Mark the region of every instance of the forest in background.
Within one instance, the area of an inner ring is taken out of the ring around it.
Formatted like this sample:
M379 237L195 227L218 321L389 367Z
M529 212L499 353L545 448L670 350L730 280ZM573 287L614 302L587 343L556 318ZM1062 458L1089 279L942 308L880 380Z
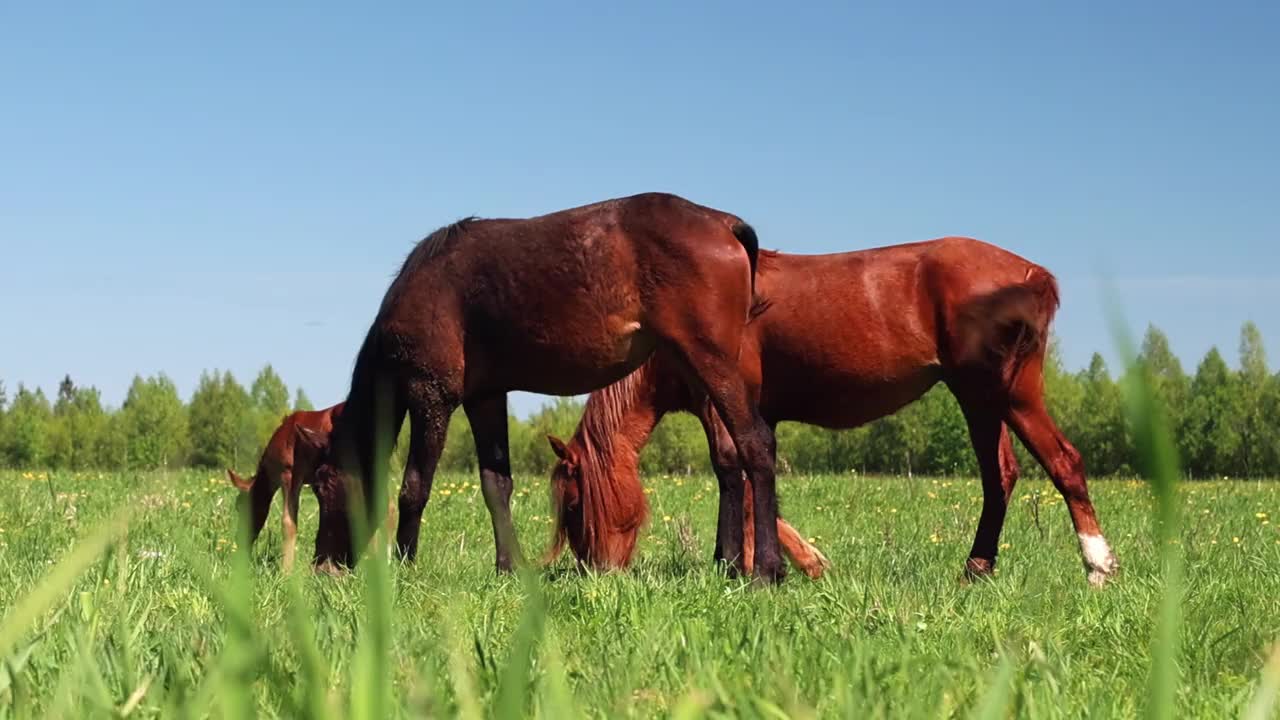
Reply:
M18 385L11 394L0 380L0 468L66 470L144 470L185 467L253 469L267 439L288 411L313 408L302 389L292 394L284 381L268 364L247 388L227 371L206 371L185 403L168 376L135 377L120 408L105 407L97 388L80 386L66 376L51 400L42 389ZM1172 423L1187 474L1195 478L1280 477L1280 376L1269 369L1261 333L1252 322L1241 329L1236 367L1232 368L1217 347L1210 350L1191 374L1186 373L1161 330L1148 327L1134 371L1146 372ZM895 414L855 430L832 431L791 423L779 425L779 471L806 473L850 472L903 475L976 475L977 469L962 414L945 386L938 385L917 402ZM1073 373L1064 369L1055 340L1046 362L1045 383L1050 409L1065 434L1081 452L1090 475L1127 475L1134 471L1135 449L1122 401L1129 374L1112 375L1100 354L1094 354L1088 367ZM545 435L571 436L582 413L582 401L559 397L526 419L510 417L510 440L513 469L518 474L546 474L553 460ZM706 442L699 422L688 414L669 415L657 428L641 459L647 473L683 473L709 470ZM458 471L475 470L474 448L463 412L453 416L440 469ZM1018 446L1024 471L1035 472L1035 462ZM403 461L405 425L395 461Z

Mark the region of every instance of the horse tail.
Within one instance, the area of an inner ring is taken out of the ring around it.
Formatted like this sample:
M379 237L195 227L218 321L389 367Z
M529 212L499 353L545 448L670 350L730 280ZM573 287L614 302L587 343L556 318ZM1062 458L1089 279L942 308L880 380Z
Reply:
M959 342L958 360L965 365L975 365L997 372L1005 383L1012 380L1030 358L1045 351L1049 340L1049 329L1060 303L1057 280L1047 269L1032 264L1022 282L1003 287L966 304L958 315L955 334Z
M731 231L747 253L751 275L751 287L754 296L756 275L758 267L759 249L759 242L755 230L747 223L739 220L732 226Z
M397 395L392 381L393 375L384 364L384 341L378 320L374 320L362 344L354 363L350 389L342 410L333 421L332 445L340 464L358 473L367 511L372 522L377 510L374 494L375 484L381 475L378 466L386 461L396 442L406 411L402 401Z

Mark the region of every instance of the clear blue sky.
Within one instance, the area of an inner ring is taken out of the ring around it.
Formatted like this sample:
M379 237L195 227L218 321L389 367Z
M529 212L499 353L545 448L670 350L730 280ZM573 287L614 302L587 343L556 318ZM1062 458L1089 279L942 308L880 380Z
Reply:
M466 4L468 9L302 3L268 9L229 3L123 3L5 3L0 16L0 379L53 388L65 372L119 404L133 374L165 371L188 397L203 368L231 369L246 385L267 361L322 406L342 399L356 347L401 259L420 236L463 215L525 216L641 191L666 190L743 215L757 227L764 245L795 252L832 252L962 233L998 243L1050 268L1062 280L1063 307L1056 327L1069 365L1079 368L1096 348L1113 357L1099 280L1111 277L1136 330L1151 321L1166 330L1189 371L1212 344L1234 358L1240 324L1251 318L1280 354L1280 3L1063 3L1049 11L1035 3L615 3ZM514 401L522 414L540 400L526 395Z

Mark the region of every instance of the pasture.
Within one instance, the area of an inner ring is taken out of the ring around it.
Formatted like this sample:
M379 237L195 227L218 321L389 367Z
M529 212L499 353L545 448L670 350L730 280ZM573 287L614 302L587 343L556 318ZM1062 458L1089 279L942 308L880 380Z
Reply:
M976 479L780 476L783 515L825 552L835 566L817 583L792 570L782 587L761 591L718 574L710 564L716 499L713 477L646 477L653 514L631 572L581 575L567 558L529 578L495 576L493 536L476 477L440 474L426 512L418 562L382 574L368 561L354 574L334 579L301 571L288 580L280 574L279 501L246 566L236 562L234 490L220 472L184 471L170 474L0 472L0 606L4 616L0 716L242 716L251 704L262 717L334 714L350 705L378 717L383 696L400 716L469 716L515 710L544 717L694 717L1004 717L1134 717L1146 711L1153 631L1162 588L1150 489L1141 481L1095 480L1091 487L1102 523L1122 564L1118 580L1101 592L1087 588L1068 514L1048 481L1026 477L1015 491L995 579L967 586L959 581L981 503ZM1257 693L1266 659L1280 633L1280 483L1219 481L1181 484L1182 527L1176 548L1186 559L1177 708L1182 717L1241 717ZM547 544L550 525L545 477L518 477L513 509L523 550L536 558ZM79 539L120 516L122 506L135 510L124 536L87 562L68 593L50 575ZM303 491L298 558L309 561L316 524L316 502ZM32 617L12 635L24 601ZM389 622L365 621L390 605Z

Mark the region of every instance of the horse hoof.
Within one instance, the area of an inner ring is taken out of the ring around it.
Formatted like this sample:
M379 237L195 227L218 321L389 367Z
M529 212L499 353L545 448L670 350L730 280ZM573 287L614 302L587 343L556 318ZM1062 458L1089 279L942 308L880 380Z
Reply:
M1117 560L1113 554L1109 554L1105 563L1099 567L1092 567L1088 568L1087 578L1089 584L1092 588L1099 589L1103 588L1112 581L1113 581L1119 570L1119 565Z
M340 577L345 575L349 572L344 568L330 560L325 560L317 564L313 565L313 570L316 574L327 575L331 577Z
M971 582L983 579L991 579L994 575L994 561L989 559L984 558L970 557L966 562L963 579L967 582Z
M1103 536L1099 535L1083 535L1079 536L1082 556L1089 584L1095 588L1103 588L1119 569L1118 560Z
M780 561L775 563L762 563L758 562L755 564L753 580L756 584L763 586L770 586L780 584L785 578L785 567Z

